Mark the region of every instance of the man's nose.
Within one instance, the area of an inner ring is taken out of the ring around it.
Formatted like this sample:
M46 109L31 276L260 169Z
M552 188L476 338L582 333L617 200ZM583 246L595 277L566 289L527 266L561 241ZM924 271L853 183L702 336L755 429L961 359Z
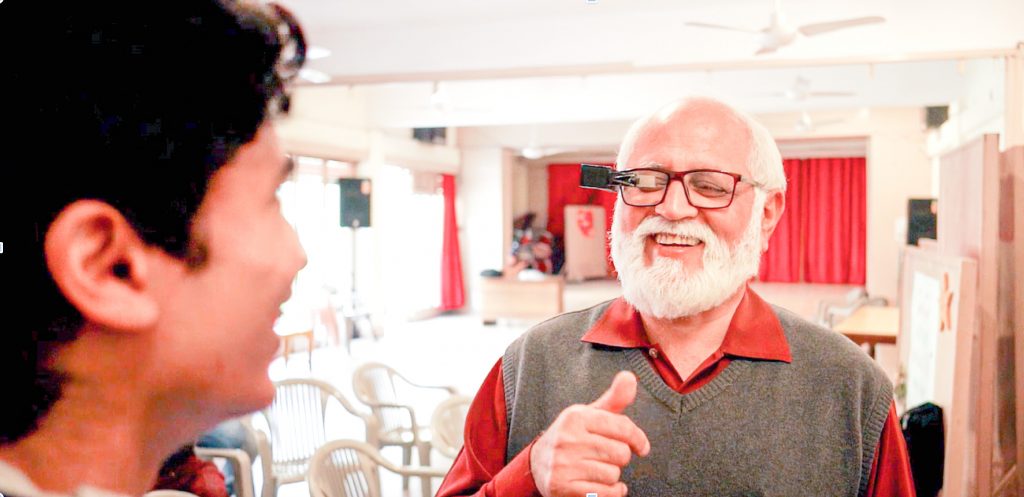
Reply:
M667 187L666 195L664 201L656 207L655 212L662 217L669 220L678 220L693 217L697 215L698 209L692 206L687 198L683 184L679 181L670 181Z

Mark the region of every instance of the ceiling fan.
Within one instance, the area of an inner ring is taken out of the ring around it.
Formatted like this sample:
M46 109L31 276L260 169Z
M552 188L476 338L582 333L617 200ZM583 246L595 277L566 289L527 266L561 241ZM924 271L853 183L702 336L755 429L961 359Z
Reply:
M491 108L462 106L454 103L446 85L439 81L435 81L431 83L431 89L430 94L425 105L415 106L416 109L443 114L447 114L455 112L474 112L479 113L492 111Z
M857 95L853 92L845 91L812 91L810 80L799 75L792 85L785 90L777 92L768 93L767 96L778 97L782 97L794 102L801 102L814 97L847 97Z
M755 55L772 53L781 48L794 42L801 35L809 37L841 29L870 24L885 22L885 18L878 16L870 16L828 21L795 26L787 23L781 8L781 0L773 0L774 7L769 25L759 30L719 24L700 22L685 22L689 26L735 31L755 34L759 34L760 47Z
M845 119L836 119L814 120L808 112L804 110L794 125L794 129L798 132L805 133L809 133L814 131L821 127L845 122Z

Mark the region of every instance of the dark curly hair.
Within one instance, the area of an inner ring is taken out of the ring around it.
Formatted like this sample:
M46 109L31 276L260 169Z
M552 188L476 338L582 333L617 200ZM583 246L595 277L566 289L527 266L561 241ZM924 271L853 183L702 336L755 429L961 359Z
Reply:
M5 66L0 78L0 113L8 128L0 136L0 184L3 190L2 239L8 249L0 254L5 309L0 327L0 377L3 381L0 445L12 443L31 433L59 396L64 378L46 367L56 348L76 338L83 318L58 289L45 264L43 238L49 225L64 207L79 199L98 199L120 210L144 241L198 267L204 254L191 239L191 224L214 172L227 163L241 146L253 140L258 128L274 113L288 111L286 84L304 63L305 43L299 26L282 7L224 0L176 0L165 2L8 0L0 2L0 59Z

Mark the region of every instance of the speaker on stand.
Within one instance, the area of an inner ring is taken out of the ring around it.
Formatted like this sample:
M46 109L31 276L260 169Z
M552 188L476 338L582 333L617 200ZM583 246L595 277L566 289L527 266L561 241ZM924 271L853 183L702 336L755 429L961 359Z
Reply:
M369 311L365 307L359 296L357 288L357 236L360 229L371 227L370 216L371 180L364 178L343 178L339 180L340 196L340 226L351 229L351 289L349 305L345 312L344 316L351 330L351 337L373 336L374 340L378 338L373 329Z

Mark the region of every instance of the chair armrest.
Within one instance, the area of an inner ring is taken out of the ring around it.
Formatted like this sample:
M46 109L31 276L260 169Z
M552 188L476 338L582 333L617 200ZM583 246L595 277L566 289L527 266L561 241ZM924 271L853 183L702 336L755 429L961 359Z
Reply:
M457 389L453 386L437 385L427 385L416 383L410 380L403 375L396 372L395 375L399 377L402 381L413 387L424 389L434 389L443 390L447 392L451 395L457 395L458 393Z
M405 476L412 476L424 478L443 478L448 473L447 469L434 467L399 466L384 458L377 449L366 443L353 440L334 440L323 445L316 453L311 460L321 460L335 450L345 448L357 451L369 458L377 465L393 473Z
M255 490L252 479L252 461L248 453L241 449L215 448L197 447L194 450L198 457L208 460L216 458L222 458L227 460L232 467L235 477L235 486L238 497L254 497Z
M260 497L273 497L276 492L276 479L273 473L273 450L266 433L253 427L251 417L243 418L242 422L255 441L260 462L263 482ZM262 415L269 420L265 412L261 412Z
M415 412L412 406L402 404L378 402L373 402L371 401L366 404L374 409L398 409L406 411L410 417L411 427L415 437L419 437L415 434L417 426Z
M356 408L340 390L332 384L324 381L317 381L318 386L327 392L337 400L341 404L343 408L351 414L364 419L368 414L361 410ZM361 397L360 399L357 391L357 399L364 404L366 403Z

